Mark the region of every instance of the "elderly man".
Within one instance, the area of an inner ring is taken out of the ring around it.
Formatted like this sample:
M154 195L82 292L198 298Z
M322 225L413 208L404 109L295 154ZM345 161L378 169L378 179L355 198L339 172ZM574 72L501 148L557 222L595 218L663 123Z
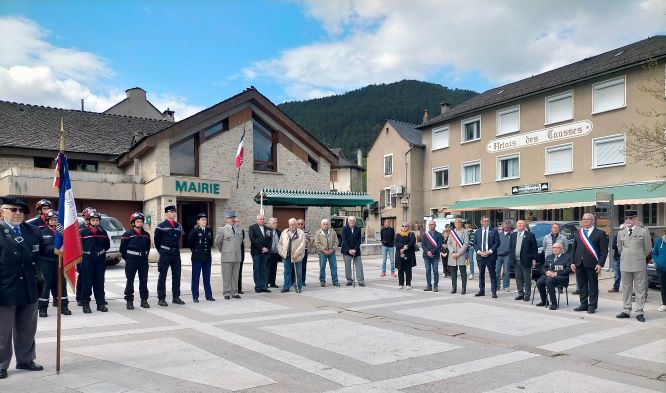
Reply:
M348 216L347 223L343 229L341 250L345 263L345 274L347 282L346 285L351 286L355 279L359 282L359 286L364 287L364 278L360 247L361 241L361 229L356 227L356 218L353 216ZM353 277L352 270L352 263L354 263L356 277Z
M242 259L241 251L242 231L235 226L236 216L235 211L227 211L226 216L226 225L218 229L215 238L215 245L221 254L221 265L223 284L223 293L224 299L228 300L232 298L240 299L241 297L238 293L238 283L240 266Z
M621 256L621 261L620 265L621 271L623 294L623 310L616 318L629 318L632 308L632 292L635 291L636 313L636 319L641 322L645 322L643 311L647 296L647 272L646 257L651 253L652 249L651 239L649 231L645 228L637 224L637 214L636 210L625 210L625 216L626 220L624 229L620 231L617 237L617 246Z
M281 293L289 292L292 285L296 288L296 292L300 292L302 287L301 275L301 266L306 244L306 240L304 232L297 227L297 220L291 217L288 222L289 228L283 231L280 237L278 246L279 254L283 257L284 279L284 284ZM291 279L292 263L295 270L295 277L296 281L292 284Z
M519 220L516 224L516 231L510 235L509 257L511 263L514 267L514 271L518 293L514 300L520 300L529 301L531 294L531 269L536 266L536 261L538 250L535 235L527 230L525 220Z
M21 200L4 196L1 200L2 215L0 239L0 379L7 378L7 369L12 357L12 341L17 360L16 368L39 372L43 367L35 362L35 336L37 325L38 295L43 288L44 282L38 267L37 256L43 243L38 228L24 222L25 214L29 214L28 205Z
M331 273L332 285L335 286L339 286L337 272L337 265L335 252L338 245L337 235L334 231L330 229L330 223L328 219L323 219L321 222L321 229L316 231L314 239L314 246L319 255L320 271L319 278L321 287L326 287L325 277L326 265L327 261L328 261Z
M573 310L577 312L581 312L586 311L591 314L596 313L598 302L598 276L605 262L608 252L608 241L606 233L602 230L594 227L595 219L594 215L590 213L585 213L581 220L581 227L575 235L571 253L573 259L571 265L572 271L576 273L576 280L580 287L580 305Z
M497 257L495 273L497 278L498 291L501 283L502 283L505 292L509 292L510 280L510 259L509 255L510 247L510 239L512 231L511 226L511 222L505 221L502 226L502 230L498 232L500 242L497 251Z
M272 216L268 221L268 231L267 236L271 237L271 245L268 260L268 265L267 282L269 287L274 288L280 288L276 283L277 269L278 262L282 260L278 252L278 245L280 236L280 232L278 228L278 219Z
M249 236L251 247L251 255L253 262L253 276L255 284L255 293L270 292L268 289L268 259L272 240L265 225L265 215L259 214L256 218L256 223L249 227Z
M421 238L421 242L423 250L423 257L426 274L426 287L423 291L431 291L438 292L438 284L439 280L438 269L440 257L439 254L443 241L442 234L436 231L436 222L432 219L428 221L428 229Z
M566 237L560 233L560 224L554 222L551 226L551 233L543 237L542 246L543 258L546 258L552 254L552 248L553 244L558 243L562 244L563 252L564 253L568 252L567 251Z
M570 257L563 252L564 246L560 243L554 243L552 246L551 254L546 258L542 267L542 271L543 275L536 282L539 293L542 301L536 306L545 306L548 304L546 294L546 290L550 299L549 310L556 310L558 306L555 292L555 288L559 286L566 287L569 282L569 275L571 272L570 263Z

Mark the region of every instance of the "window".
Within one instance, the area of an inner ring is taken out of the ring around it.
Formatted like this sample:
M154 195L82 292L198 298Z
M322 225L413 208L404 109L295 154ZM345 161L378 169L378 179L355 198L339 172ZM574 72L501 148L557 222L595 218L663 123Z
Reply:
M545 100L545 124L555 123L574 119L573 118L573 91L569 91L564 93L548 97Z
M171 175L177 175L198 176L198 133L191 136L170 146L170 171Z
M387 176L391 176L393 172L393 154L389 154L384 156L384 175Z
M261 171L277 171L276 158L276 144L274 140L276 133L266 125L255 118L253 120L253 154L254 170Z
M510 133L515 132L520 130L520 105L512 107L497 111L497 125L496 134L501 135Z
M570 172L572 171L573 147L574 146L571 144L549 147L546 148L545 161L546 174L550 174Z
M441 188L445 188L449 186L449 172L448 165L444 167L434 168L432 170L432 188L435 189Z
M461 121L462 140L461 144L462 143L478 140L480 139L480 116L477 117Z
M632 205L618 205L618 213L617 217L618 221L617 225L621 225L625 223L626 220L625 215L625 211L628 210L632 209Z
M462 163L462 181L461 185L465 185L478 184L480 183L480 161L474 161L472 162Z
M229 120L230 119L226 118L204 129L203 134L204 132L203 139L206 141L219 134L225 131L229 130Z
M34 167L37 168L46 168L51 169L55 168L55 165L54 158L44 157L34 157Z
M512 154L514 155L499 157L497 159L497 180L515 179L520 177L520 173L519 154Z
M647 225L657 225L657 218L658 212L657 208L658 204L656 203L649 203L647 204L643 204L642 208L643 210L643 223Z
M382 208L389 208L396 207L397 199L396 195L395 194L391 194L390 189L391 188L386 188L382 190L380 190L380 199L382 202Z
M449 126L433 129L432 134L432 150L435 150L449 147Z
M98 162L94 161L90 161L73 159L68 159L68 169L71 171L97 172L98 168Z
M625 139L624 135L620 135L618 136L607 137L593 140L593 168L609 167L613 166L624 165L625 163L624 147Z
M331 170L330 173L330 181L333 182L337 182L338 180L338 171L336 170Z
M318 163L313 157L309 156L308 157L308 163L311 168L315 171L318 172Z
M619 108L625 107L626 103L625 98L625 85L626 81L625 76L598 83L593 85L592 89L593 103L593 114L599 113Z

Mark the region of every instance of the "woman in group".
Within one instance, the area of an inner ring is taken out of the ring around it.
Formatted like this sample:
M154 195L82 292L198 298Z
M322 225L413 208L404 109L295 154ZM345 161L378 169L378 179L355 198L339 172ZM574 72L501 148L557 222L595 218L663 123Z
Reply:
M662 305L657 310L661 312L666 312L666 230L664 233L661 237L656 238L652 252L653 261L654 261L659 278Z
M442 245L440 254L442 262L442 268L443 272L442 277L449 277L448 259L449 255L448 245L448 241L451 231L450 224L445 224L445 228L442 232Z
M403 222L400 229L396 235L394 243L395 249L395 265L398 270L399 285L401 289L411 289L412 271L412 267L416 265L415 249L416 243L415 235L409 230L409 225L407 222Z
M452 289L451 293L453 294L457 292L457 275L459 269L462 281L462 287L461 294L466 294L467 275L465 262L466 258L466 252L469 245L469 234L462 226L462 218L456 218L454 222L455 227L451 232L448 238L447 242L449 254L448 259L448 265L451 271Z

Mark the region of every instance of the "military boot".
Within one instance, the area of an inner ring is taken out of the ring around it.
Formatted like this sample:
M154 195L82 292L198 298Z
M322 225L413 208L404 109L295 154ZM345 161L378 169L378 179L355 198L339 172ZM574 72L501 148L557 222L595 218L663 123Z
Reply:
M89 305L90 304L87 304L83 303L82 305L83 313L92 313L91 309Z
M64 315L70 315L72 314L69 308L68 307L68 303L64 302L63 302L61 309L61 314Z
M39 317L43 317L41 318L47 317L47 312L48 304L40 304L38 309L39 311Z

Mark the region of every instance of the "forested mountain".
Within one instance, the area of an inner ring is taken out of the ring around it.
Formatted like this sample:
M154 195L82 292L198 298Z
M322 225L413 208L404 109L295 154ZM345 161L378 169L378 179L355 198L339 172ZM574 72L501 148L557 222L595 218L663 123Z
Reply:
M348 157L355 157L355 148L360 148L366 154L382 122L388 118L418 124L422 122L424 111L427 107L431 118L440 114L440 103L446 101L453 107L478 94L472 90L450 89L437 84L411 80L405 80L388 84L372 85L340 95L302 101L286 102L277 106L291 117L315 137L329 147L342 147Z

